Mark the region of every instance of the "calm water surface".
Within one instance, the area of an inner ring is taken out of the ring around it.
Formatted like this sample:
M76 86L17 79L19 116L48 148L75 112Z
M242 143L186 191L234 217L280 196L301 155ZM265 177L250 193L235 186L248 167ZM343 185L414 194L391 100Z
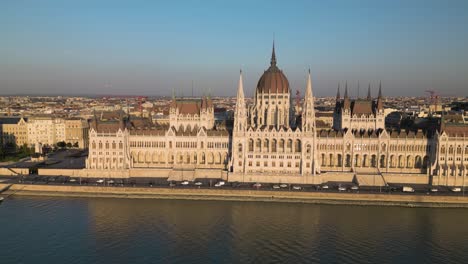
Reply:
M0 263L210 263L431 263L468 263L468 209L433 209L417 208L340 206L250 202L228 202L74 198L13 197L0 204Z

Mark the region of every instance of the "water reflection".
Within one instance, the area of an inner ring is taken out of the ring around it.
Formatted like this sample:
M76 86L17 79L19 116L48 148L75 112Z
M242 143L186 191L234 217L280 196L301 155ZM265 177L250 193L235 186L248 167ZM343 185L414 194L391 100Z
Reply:
M0 263L27 262L34 259L17 253L11 247L19 249L28 245L30 236L34 242L34 251L50 262L86 263L90 262L147 263L161 262L166 263L268 263L283 262L302 263L332 262L347 263L380 263L421 262L468 263L466 239L468 232L463 223L468 216L468 209L434 209L387 207L336 206L277 203L188 201L115 199L45 199L20 197L8 201L0 207L0 225L12 227L6 230L7 239L0 240L0 248L9 247L5 254L0 254ZM35 219L26 230L18 229L31 219ZM75 255L69 258L66 253ZM12 222L6 219L17 219Z

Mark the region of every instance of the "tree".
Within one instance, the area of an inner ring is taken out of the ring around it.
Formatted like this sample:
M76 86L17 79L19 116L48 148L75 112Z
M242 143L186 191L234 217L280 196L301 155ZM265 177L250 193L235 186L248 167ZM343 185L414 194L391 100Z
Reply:
M66 144L67 149L68 148L72 148L72 144L69 142L67 143Z
M56 146L57 144L57 147L61 148L65 148L66 147L66 143L63 141L59 141L61 142L57 142Z
M73 145L73 147L78 148L79 147L79 143L77 142L76 141Z

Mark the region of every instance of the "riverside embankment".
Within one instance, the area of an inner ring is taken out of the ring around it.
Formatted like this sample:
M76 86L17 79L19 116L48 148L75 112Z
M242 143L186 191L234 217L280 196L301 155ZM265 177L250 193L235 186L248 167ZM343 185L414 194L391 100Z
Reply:
M426 195L379 194L320 192L290 191L243 190L217 189L159 188L125 187L89 186L75 186L43 185L13 184L1 195L25 195L48 196L77 197L100 197L123 198L166 199L203 200L246 201L283 202L334 204L367 205L401 206L416 207L461 207L468 208L468 197L460 196ZM4 184L0 184L0 189L2 189Z

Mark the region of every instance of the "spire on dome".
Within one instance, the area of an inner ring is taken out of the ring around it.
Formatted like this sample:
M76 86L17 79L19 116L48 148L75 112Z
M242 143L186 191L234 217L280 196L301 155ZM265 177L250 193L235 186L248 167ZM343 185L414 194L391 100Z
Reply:
M276 66L276 61L275 48L275 44L273 39L272 57L271 55L271 66Z

